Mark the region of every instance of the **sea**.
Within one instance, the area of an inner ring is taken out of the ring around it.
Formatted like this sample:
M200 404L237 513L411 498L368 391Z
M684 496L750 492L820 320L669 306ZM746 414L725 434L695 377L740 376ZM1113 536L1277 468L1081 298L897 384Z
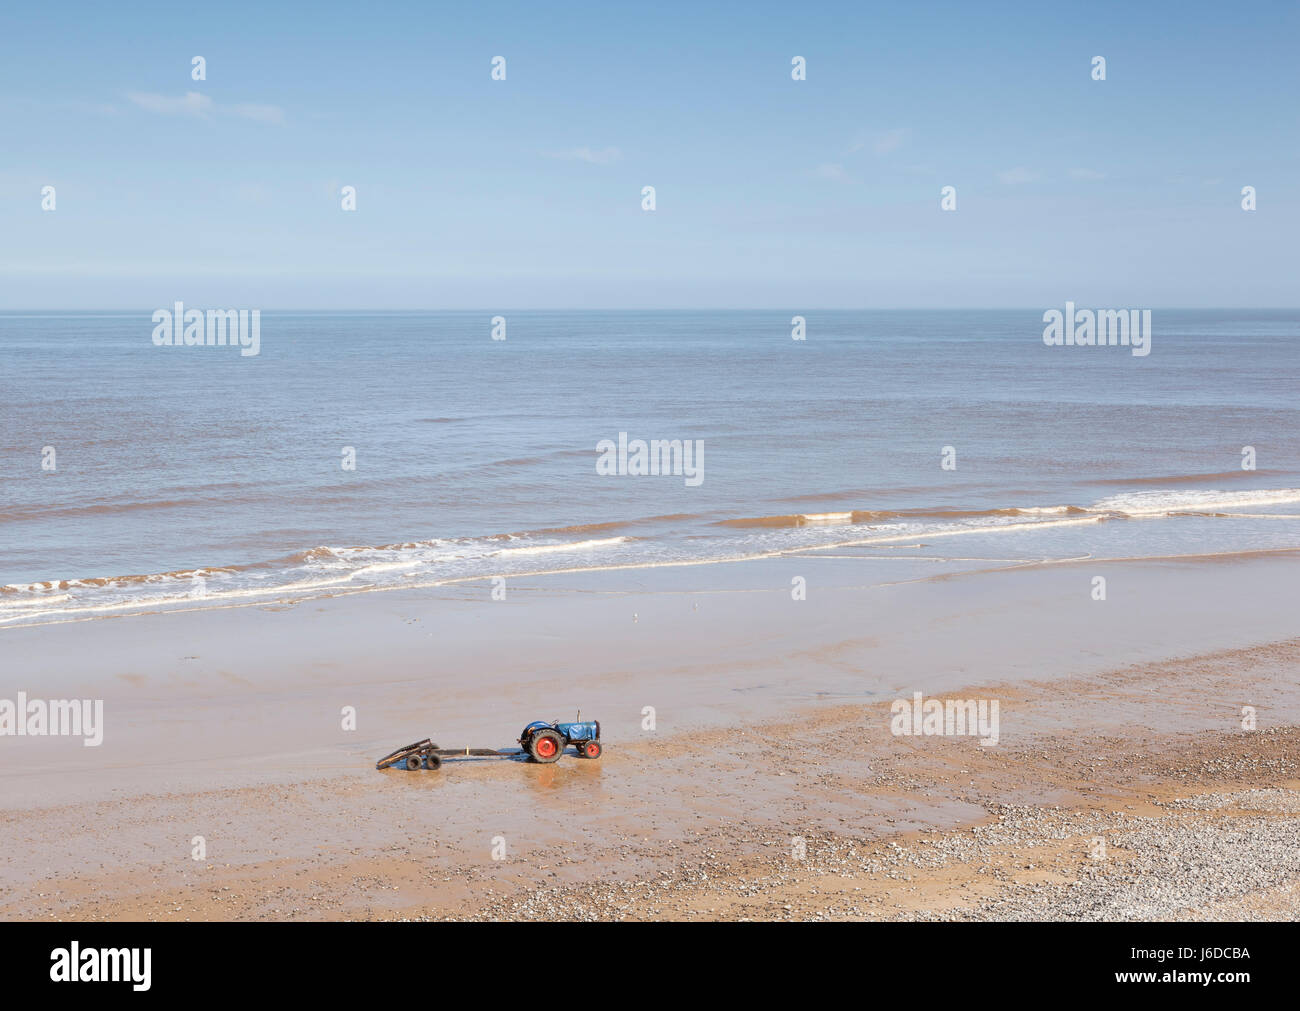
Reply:
M1047 346L1042 310L261 312L258 354L234 346L158 346L152 308L133 312L0 312L0 630L44 622L90 620L143 611L223 606L571 571L648 569L842 550L872 556L1041 561L1235 554L1300 549L1300 310L1152 310L1150 354L1122 346Z

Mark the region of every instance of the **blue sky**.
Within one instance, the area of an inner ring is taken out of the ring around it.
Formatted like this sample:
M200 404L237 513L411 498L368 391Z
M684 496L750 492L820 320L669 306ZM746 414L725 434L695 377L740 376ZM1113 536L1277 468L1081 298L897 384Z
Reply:
M7 4L0 18L0 308L149 308L173 303L272 308L868 307L1053 306L1296 306L1300 170L1300 4L1119 3L663 4L253 4L208 5ZM940 187L957 187L957 211L939 211ZM340 210L341 186L357 187L357 211ZM1258 188L1258 211L1240 209L1242 186ZM790 59L807 58L807 81L792 82ZM57 210L40 210L44 185L56 186ZM1107 80L1091 80L1093 56L1107 57ZM642 186L656 187L657 210L641 210ZM507 80L491 81L491 59L506 57ZM191 80L192 56L206 58L207 80Z

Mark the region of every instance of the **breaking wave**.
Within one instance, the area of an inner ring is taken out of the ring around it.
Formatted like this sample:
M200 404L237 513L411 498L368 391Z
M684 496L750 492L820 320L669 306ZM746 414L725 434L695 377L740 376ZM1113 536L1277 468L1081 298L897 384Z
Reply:
M433 585L548 572L733 561L845 546L881 546L971 535L1015 535L1117 520L1228 518L1238 521L1300 519L1300 513L1252 512L1261 508L1300 505L1300 488L1241 490L1159 488L1126 492L1083 506L1064 504L962 510L953 508L861 509L738 517L720 517L686 513L465 538L438 538L370 546L315 546L263 561L181 569L160 573L51 579L0 586L0 629L52 621L76 620L130 613L301 599L357 591Z

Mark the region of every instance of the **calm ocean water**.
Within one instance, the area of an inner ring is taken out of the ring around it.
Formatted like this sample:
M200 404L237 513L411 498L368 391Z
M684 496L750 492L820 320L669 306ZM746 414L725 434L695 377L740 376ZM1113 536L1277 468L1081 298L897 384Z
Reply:
M1046 347L1040 311L806 312L808 340L792 341L789 312L512 312L505 341L490 340L490 313L263 313L260 355L243 358L235 348L156 348L149 313L0 314L0 625L115 613L169 601L230 600L561 569L736 558L850 542L974 557L1129 556L1300 547L1300 311L1154 311L1151 356L1134 358L1126 348ZM599 476L596 445L622 432L632 439L704 440L703 482L693 488L680 476ZM1258 470L1240 469L1245 446L1255 447ZM356 449L355 471L341 468L344 446ZM956 470L940 467L945 446L956 450ZM43 447L54 447L55 470L42 469Z

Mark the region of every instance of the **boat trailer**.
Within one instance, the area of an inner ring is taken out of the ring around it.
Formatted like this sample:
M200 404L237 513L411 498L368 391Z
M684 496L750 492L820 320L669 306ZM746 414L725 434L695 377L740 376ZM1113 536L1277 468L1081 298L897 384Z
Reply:
M579 758L599 759L603 753L599 721L579 721L571 722L550 722L535 721L526 725L519 738L520 750L502 750L486 748L443 748L427 738L399 748L377 761L376 770L398 767L410 770L439 771L444 758L469 757L498 758L515 758L523 754L531 761L544 764L556 763L569 745L575 746Z

